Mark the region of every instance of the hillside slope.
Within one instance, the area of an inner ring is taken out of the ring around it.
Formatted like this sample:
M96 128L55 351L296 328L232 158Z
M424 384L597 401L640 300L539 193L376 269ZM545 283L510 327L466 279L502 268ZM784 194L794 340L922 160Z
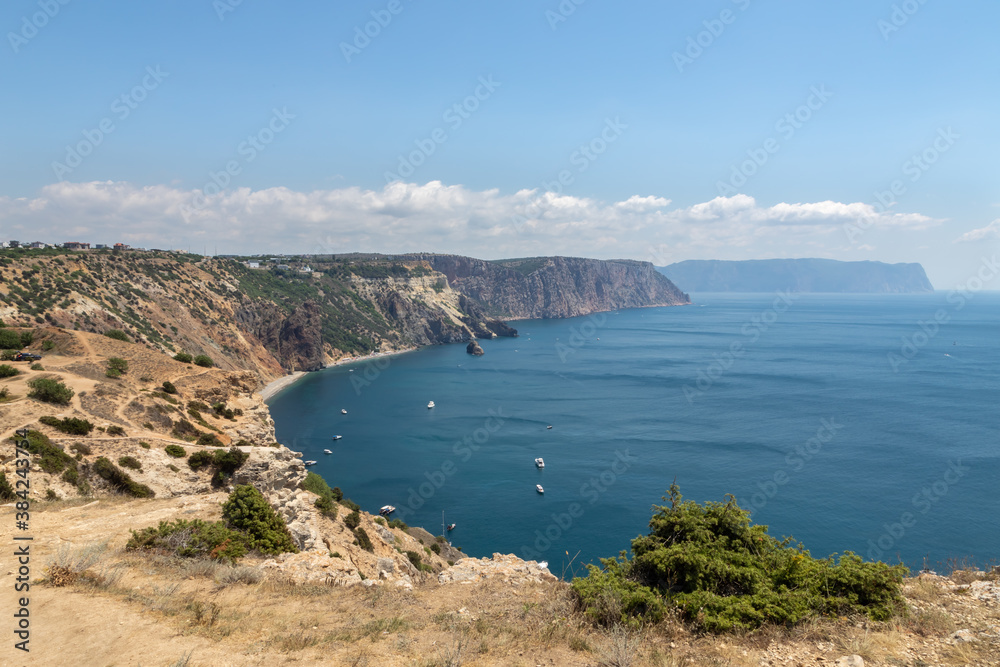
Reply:
M795 292L842 293L910 293L931 292L933 288L920 264L891 264L869 261L847 262L825 259L773 259L767 260L726 261L718 260L689 260L657 268L661 273L686 290L693 292L770 292L790 290Z

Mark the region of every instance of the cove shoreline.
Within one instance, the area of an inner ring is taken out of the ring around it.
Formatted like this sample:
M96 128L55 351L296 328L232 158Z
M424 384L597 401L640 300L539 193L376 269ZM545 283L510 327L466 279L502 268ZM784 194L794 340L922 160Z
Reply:
M265 385L260 391L262 398L265 402L275 397L281 392L312 372L319 372L328 368L404 354L420 349L420 347L413 347L400 350L373 353L358 357L343 357L326 366L318 371L297 371L273 380Z

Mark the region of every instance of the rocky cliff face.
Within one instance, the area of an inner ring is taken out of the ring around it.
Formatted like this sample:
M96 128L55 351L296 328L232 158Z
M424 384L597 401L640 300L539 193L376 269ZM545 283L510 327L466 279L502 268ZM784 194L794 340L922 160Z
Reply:
M652 264L627 260L606 261L563 257L535 258L515 260L489 261L450 255L420 256L447 277L452 288L483 305L492 314L501 317L519 319L570 317L625 308L680 305L690 303L688 296L655 270Z
M695 292L770 292L790 290L796 292L841 293L917 293L934 291L921 264L891 264L869 261L847 262L825 259L773 259L767 260L724 261L718 260L690 260L657 269L684 289Z

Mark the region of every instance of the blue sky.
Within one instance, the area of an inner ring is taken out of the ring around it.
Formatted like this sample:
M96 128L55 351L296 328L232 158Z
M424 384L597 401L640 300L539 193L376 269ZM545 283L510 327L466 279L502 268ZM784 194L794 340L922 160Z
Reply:
M995 34L1000 8L995 2L774 2L721 0L699 3L520 2L434 3L406 0L346 3L185 0L151 3L10 0L0 8L3 131L0 146L0 235L23 240L114 242L226 252L448 251L486 257L556 254L644 259L660 264L695 258L821 257L923 262L936 286L945 290L967 279L1000 241L997 156L1000 49Z

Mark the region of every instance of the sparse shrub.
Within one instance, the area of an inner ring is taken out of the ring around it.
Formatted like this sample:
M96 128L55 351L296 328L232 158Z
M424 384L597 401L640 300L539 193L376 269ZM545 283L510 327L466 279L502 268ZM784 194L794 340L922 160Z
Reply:
M19 336L22 347L27 347L33 342L34 336L33 332L29 331L22 331Z
M130 338L124 331L117 329L111 329L103 333L105 336L113 339L125 342L131 342Z
M4 402L12 400L8 387L0 388L0 402Z
M70 445L70 449L77 452L81 454L90 455L92 451L91 447L85 443L75 443Z
M180 472L180 468L173 464L168 464L167 468L176 473Z
M37 362L32 364L31 363L30 370L37 371L44 371L44 366L40 363Z
M386 522L384 518L381 516L376 516L378 517L374 517L373 521L378 524L384 526L386 526Z
M354 530L359 527L361 518L360 517L360 513L356 510L349 514L344 517L344 523L349 529Z
M47 436L39 431L28 430L28 449L31 454L39 456L38 465L43 471L53 475L61 472L68 467L76 469L77 462L59 446L51 442Z
M124 359L116 357L108 358L107 364L106 377L117 378L128 372L128 362Z
M230 528L223 522L207 522L198 519L190 520L181 519L173 522L163 521L156 527L148 527L138 531L133 530L125 548L129 551L144 550L158 550L189 558L206 557L221 561L234 562L247 553L247 542L245 536Z
M204 433L199 436L197 443L198 445L203 446L219 447L223 445L215 433Z
M210 368L214 366L214 363L212 359L206 355L202 354L194 357L193 362L196 365L203 367Z
M123 427L116 425L109 425L106 429L106 433L111 436L125 436L126 433Z
M182 419L175 424L172 430L172 435L178 439L194 441L202 434L191 422L186 419Z
M93 430L94 425L87 420L71 417L62 419L52 416L43 416L38 419L40 423L53 427L61 432L73 435L87 435Z
M430 550L434 552L435 554L440 555L441 553L441 547L439 543L435 542L430 546Z
M117 491L139 498L151 498L156 495L148 486L137 483L127 474L105 457L100 457L94 462L93 469L95 473L110 484Z
M422 562L422 558L420 554L414 551L409 551L409 550L404 553L412 564L419 569Z
M343 500L343 494L342 490L338 487L333 487L332 492L334 500L339 503Z
M877 621L886 621L905 607L900 591L906 567L866 562L849 551L839 558L813 559L801 544L791 547L791 538L780 541L767 534L767 526L751 525L749 512L740 508L732 496L724 503L682 501L677 485L669 487L669 505L655 506L649 534L632 540L632 557L602 559L602 567L588 566L588 577L574 579L572 586L581 608L594 620L605 625L636 624L660 619L668 602L676 605L687 619L703 630L745 632L765 624L792 625L818 615L849 616L863 614Z
M79 475L78 470L74 468L70 468L65 471L62 476L62 480L70 484L77 485L79 481Z
M42 351L51 351L55 346L54 341L50 340L46 340L42 342L41 347Z
M0 366L0 378L6 378L16 376L21 372L16 368L8 364L4 364Z
M54 489L50 488L46 490L46 499L50 501L58 500L59 499Z
M199 451L192 454L188 459L188 465L194 472L205 466L210 466L212 463L214 458L212 453L208 451Z
M181 446L172 444L166 446L164 450L166 454L172 457L177 458L184 458L186 455L186 450Z
M326 516L332 519L336 518L338 512L336 503L334 499L334 494L324 479L316 473L309 471L305 479L301 484L302 488L319 496L314 505L318 509Z
M394 519L389 522L389 527L399 529L404 531L408 529L408 525L400 519Z
M40 401L63 405L68 405L75 392L60 381L47 378L34 378L27 383L31 389L28 396Z
M118 464L123 467L129 468L134 470L141 471L142 469L141 463L135 458L131 456L123 456L118 459Z
M348 498L346 498L339 502L341 504L355 512L360 511L360 506L358 505Z
M359 526L354 532L358 542L358 546L367 551L373 553L374 551L374 547L366 531Z
M0 470L0 500L13 500L16 496L14 489L7 479L4 472Z
M191 363L193 358L191 354L181 352L173 356L174 360L184 363Z
M251 548L266 554L273 554L298 551L296 546L282 519L268 503L261 493L254 486L243 485L237 486L223 505L223 516L231 528L245 533L248 539L248 544Z
M178 393L178 391L171 381L164 381L162 384L163 391L167 394L173 395Z
M151 445L147 442L143 441L141 441L137 444L141 447L148 450L151 449Z

